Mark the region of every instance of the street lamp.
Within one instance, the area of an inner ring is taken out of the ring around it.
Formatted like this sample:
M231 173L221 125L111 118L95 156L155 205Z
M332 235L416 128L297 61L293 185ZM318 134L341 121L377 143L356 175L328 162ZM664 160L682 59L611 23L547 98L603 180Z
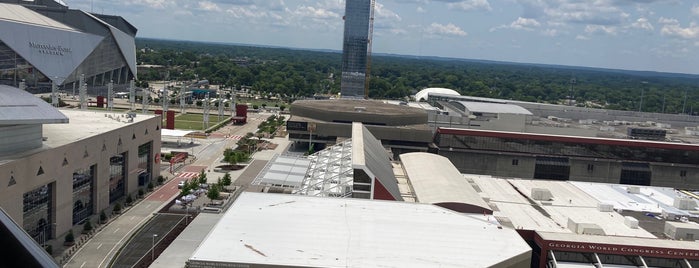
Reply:
M151 260L153 263L154 259L154 246L155 242L154 242L156 237L158 237L158 235L157 234L153 234L152 239L152 246L151 250L152 254L152 260Z

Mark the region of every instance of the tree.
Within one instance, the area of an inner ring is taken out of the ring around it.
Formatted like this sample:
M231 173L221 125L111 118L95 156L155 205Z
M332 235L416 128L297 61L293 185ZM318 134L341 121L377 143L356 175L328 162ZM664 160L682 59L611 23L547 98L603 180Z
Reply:
M222 180L221 179L221 184L224 186L230 186L232 183L231 176L227 171L224 176Z
M120 203L116 203L113 208L113 213L118 214L121 212L122 207Z
M204 169L202 169L198 177L198 183L201 184L206 184L207 182L207 174L206 174Z
M207 196L211 201L212 202L220 197L220 192L218 188L219 187L215 185L211 187L210 188L207 193Z
M101 223L105 223L107 220L107 216L104 211L105 210L101 210L99 217L100 224Z
M124 204L129 205L133 202L133 199L130 194L126 197L125 202L126 203Z
M190 187L190 183L187 181L185 181L181 189L181 196L185 196L190 194L192 189Z

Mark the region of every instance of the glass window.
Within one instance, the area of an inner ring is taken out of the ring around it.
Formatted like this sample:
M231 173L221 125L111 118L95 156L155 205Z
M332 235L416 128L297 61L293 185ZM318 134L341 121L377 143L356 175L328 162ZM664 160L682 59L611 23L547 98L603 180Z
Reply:
M143 186L147 184L151 181L152 177L152 159L153 159L151 151L152 151L152 141L147 143L143 144L138 147L138 185Z
M30 191L23 194L23 226L25 230L31 236L42 245L47 240L52 238L52 232L51 228L52 218L52 184L48 184Z
M93 165L88 168L74 171L73 176L73 225L78 224L91 215L93 211L93 182L95 165Z
M125 182L127 171L126 162L127 154L126 152L122 154L114 156L110 158L110 180L109 197L110 203L112 203L121 197L125 195Z

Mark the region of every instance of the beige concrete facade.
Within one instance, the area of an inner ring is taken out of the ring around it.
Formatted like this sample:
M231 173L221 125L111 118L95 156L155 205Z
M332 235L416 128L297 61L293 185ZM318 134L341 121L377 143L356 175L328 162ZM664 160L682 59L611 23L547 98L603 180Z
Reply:
M160 116L146 115L139 114L131 120L124 114L92 111L60 110L70 118L70 124L52 124L43 126L44 143L42 148L14 155L0 159L0 206L22 227L24 223L24 194L45 185L50 185L50 215L48 222L52 227L52 236L60 235L68 231L73 226L73 187L75 171L95 167L92 180L92 214L98 214L101 210L109 207L110 171L110 157L126 153L125 163L126 169L124 188L125 192L124 196L138 192L139 155L139 146L151 142L148 165L151 172L150 181L154 181L160 173L159 155L160 149Z

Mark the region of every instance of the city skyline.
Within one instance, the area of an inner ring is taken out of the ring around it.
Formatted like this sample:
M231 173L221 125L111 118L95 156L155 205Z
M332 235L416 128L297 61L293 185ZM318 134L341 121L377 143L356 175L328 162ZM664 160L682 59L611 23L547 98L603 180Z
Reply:
M628 0L600 0L591 2L571 0L514 0L500 1L478 0L377 0L376 7L373 52L421 56L432 56L514 62L699 74L699 4L680 0L650 0L637 2ZM276 46L296 48L342 50L344 0L309 1L299 0L272 0L200 1L196 2L155 0L141 1L130 0L120 4L99 0L77 0L68 3L70 7L108 14L120 14L139 28L139 37Z

